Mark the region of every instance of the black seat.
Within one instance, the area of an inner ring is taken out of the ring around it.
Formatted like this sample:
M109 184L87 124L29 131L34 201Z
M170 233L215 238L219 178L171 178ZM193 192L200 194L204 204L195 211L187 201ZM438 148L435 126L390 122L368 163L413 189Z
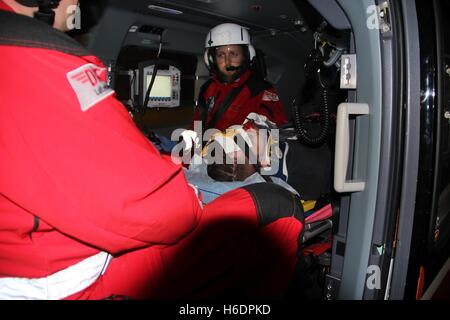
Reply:
M255 55L256 53L252 67L253 71L258 74L264 79L266 80L267 74L267 68L265 60L265 55L261 49L255 48Z

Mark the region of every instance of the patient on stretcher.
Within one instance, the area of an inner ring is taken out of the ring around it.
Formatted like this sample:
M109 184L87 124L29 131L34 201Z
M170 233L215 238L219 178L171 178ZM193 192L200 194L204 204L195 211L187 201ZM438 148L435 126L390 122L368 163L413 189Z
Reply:
M230 127L224 132L217 132L208 141L202 151L201 156L195 154L188 168L184 168L186 177L189 183L195 186L201 194L203 204L209 203L224 193L250 184L270 182L281 186L298 196L301 200L305 218L306 230L303 236L303 241L305 242L320 233L331 228L331 219L332 209L330 204L317 199L305 201L300 192L294 188L286 181L289 176L289 171L286 165L286 156L289 149L289 143L296 144L295 138L284 132L280 134L275 125L262 116L255 114L250 114L243 125Z
M251 113L242 125L229 127L225 132L218 132L211 137L202 150L201 159L195 154L187 170L185 167L185 175L189 183L196 186L202 194L204 203L208 203L223 193L249 184L265 182L275 183L298 195L300 194L287 183L283 173L283 154L279 144L279 133L277 127L263 116Z

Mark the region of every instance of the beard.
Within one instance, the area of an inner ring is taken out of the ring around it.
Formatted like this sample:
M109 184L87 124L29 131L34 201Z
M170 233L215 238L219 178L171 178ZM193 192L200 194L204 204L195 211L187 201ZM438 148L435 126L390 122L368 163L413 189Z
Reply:
M235 72L231 74L222 72L223 71L218 70L218 77L219 81L225 83L229 83L233 82L239 78L242 74L243 73L243 69L242 66L237 67L235 66L227 66L227 71L229 71L228 68L231 67Z

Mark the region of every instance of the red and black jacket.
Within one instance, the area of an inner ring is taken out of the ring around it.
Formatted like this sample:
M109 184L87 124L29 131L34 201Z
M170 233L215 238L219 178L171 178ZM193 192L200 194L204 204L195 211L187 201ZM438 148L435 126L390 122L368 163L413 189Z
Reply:
M194 115L194 121L202 121L203 130L210 128L215 128L222 131L233 125L239 125L243 123L249 113L257 113L265 116L270 120L280 126L286 123L287 119L284 108L280 99L273 86L256 74L251 70L247 70L240 78L233 82L229 83L221 83L215 75L201 87L198 102L198 107ZM227 108L221 112L221 104L231 97L234 100L226 102Z

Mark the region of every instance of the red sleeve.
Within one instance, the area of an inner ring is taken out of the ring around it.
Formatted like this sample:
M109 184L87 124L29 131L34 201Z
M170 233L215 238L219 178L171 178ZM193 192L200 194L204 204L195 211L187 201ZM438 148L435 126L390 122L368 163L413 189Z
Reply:
M72 85L68 82L67 73L87 63L84 59L49 50L4 47L0 67L2 74L0 81L0 128L1 132L0 152L2 156L0 162L1 192L14 203L37 216L62 233L93 246L114 253L151 244L168 244L176 242L196 226L200 209L194 191L187 185L181 168L162 158L155 148L137 129L125 109L111 94L103 96L85 111L81 110L79 99Z
M257 110L258 109L257 113L261 114L265 116L270 120L274 122L279 126L283 125L288 121L283 104L280 99L275 89L273 88L268 89L264 90L254 98L257 101L255 102L258 106Z

